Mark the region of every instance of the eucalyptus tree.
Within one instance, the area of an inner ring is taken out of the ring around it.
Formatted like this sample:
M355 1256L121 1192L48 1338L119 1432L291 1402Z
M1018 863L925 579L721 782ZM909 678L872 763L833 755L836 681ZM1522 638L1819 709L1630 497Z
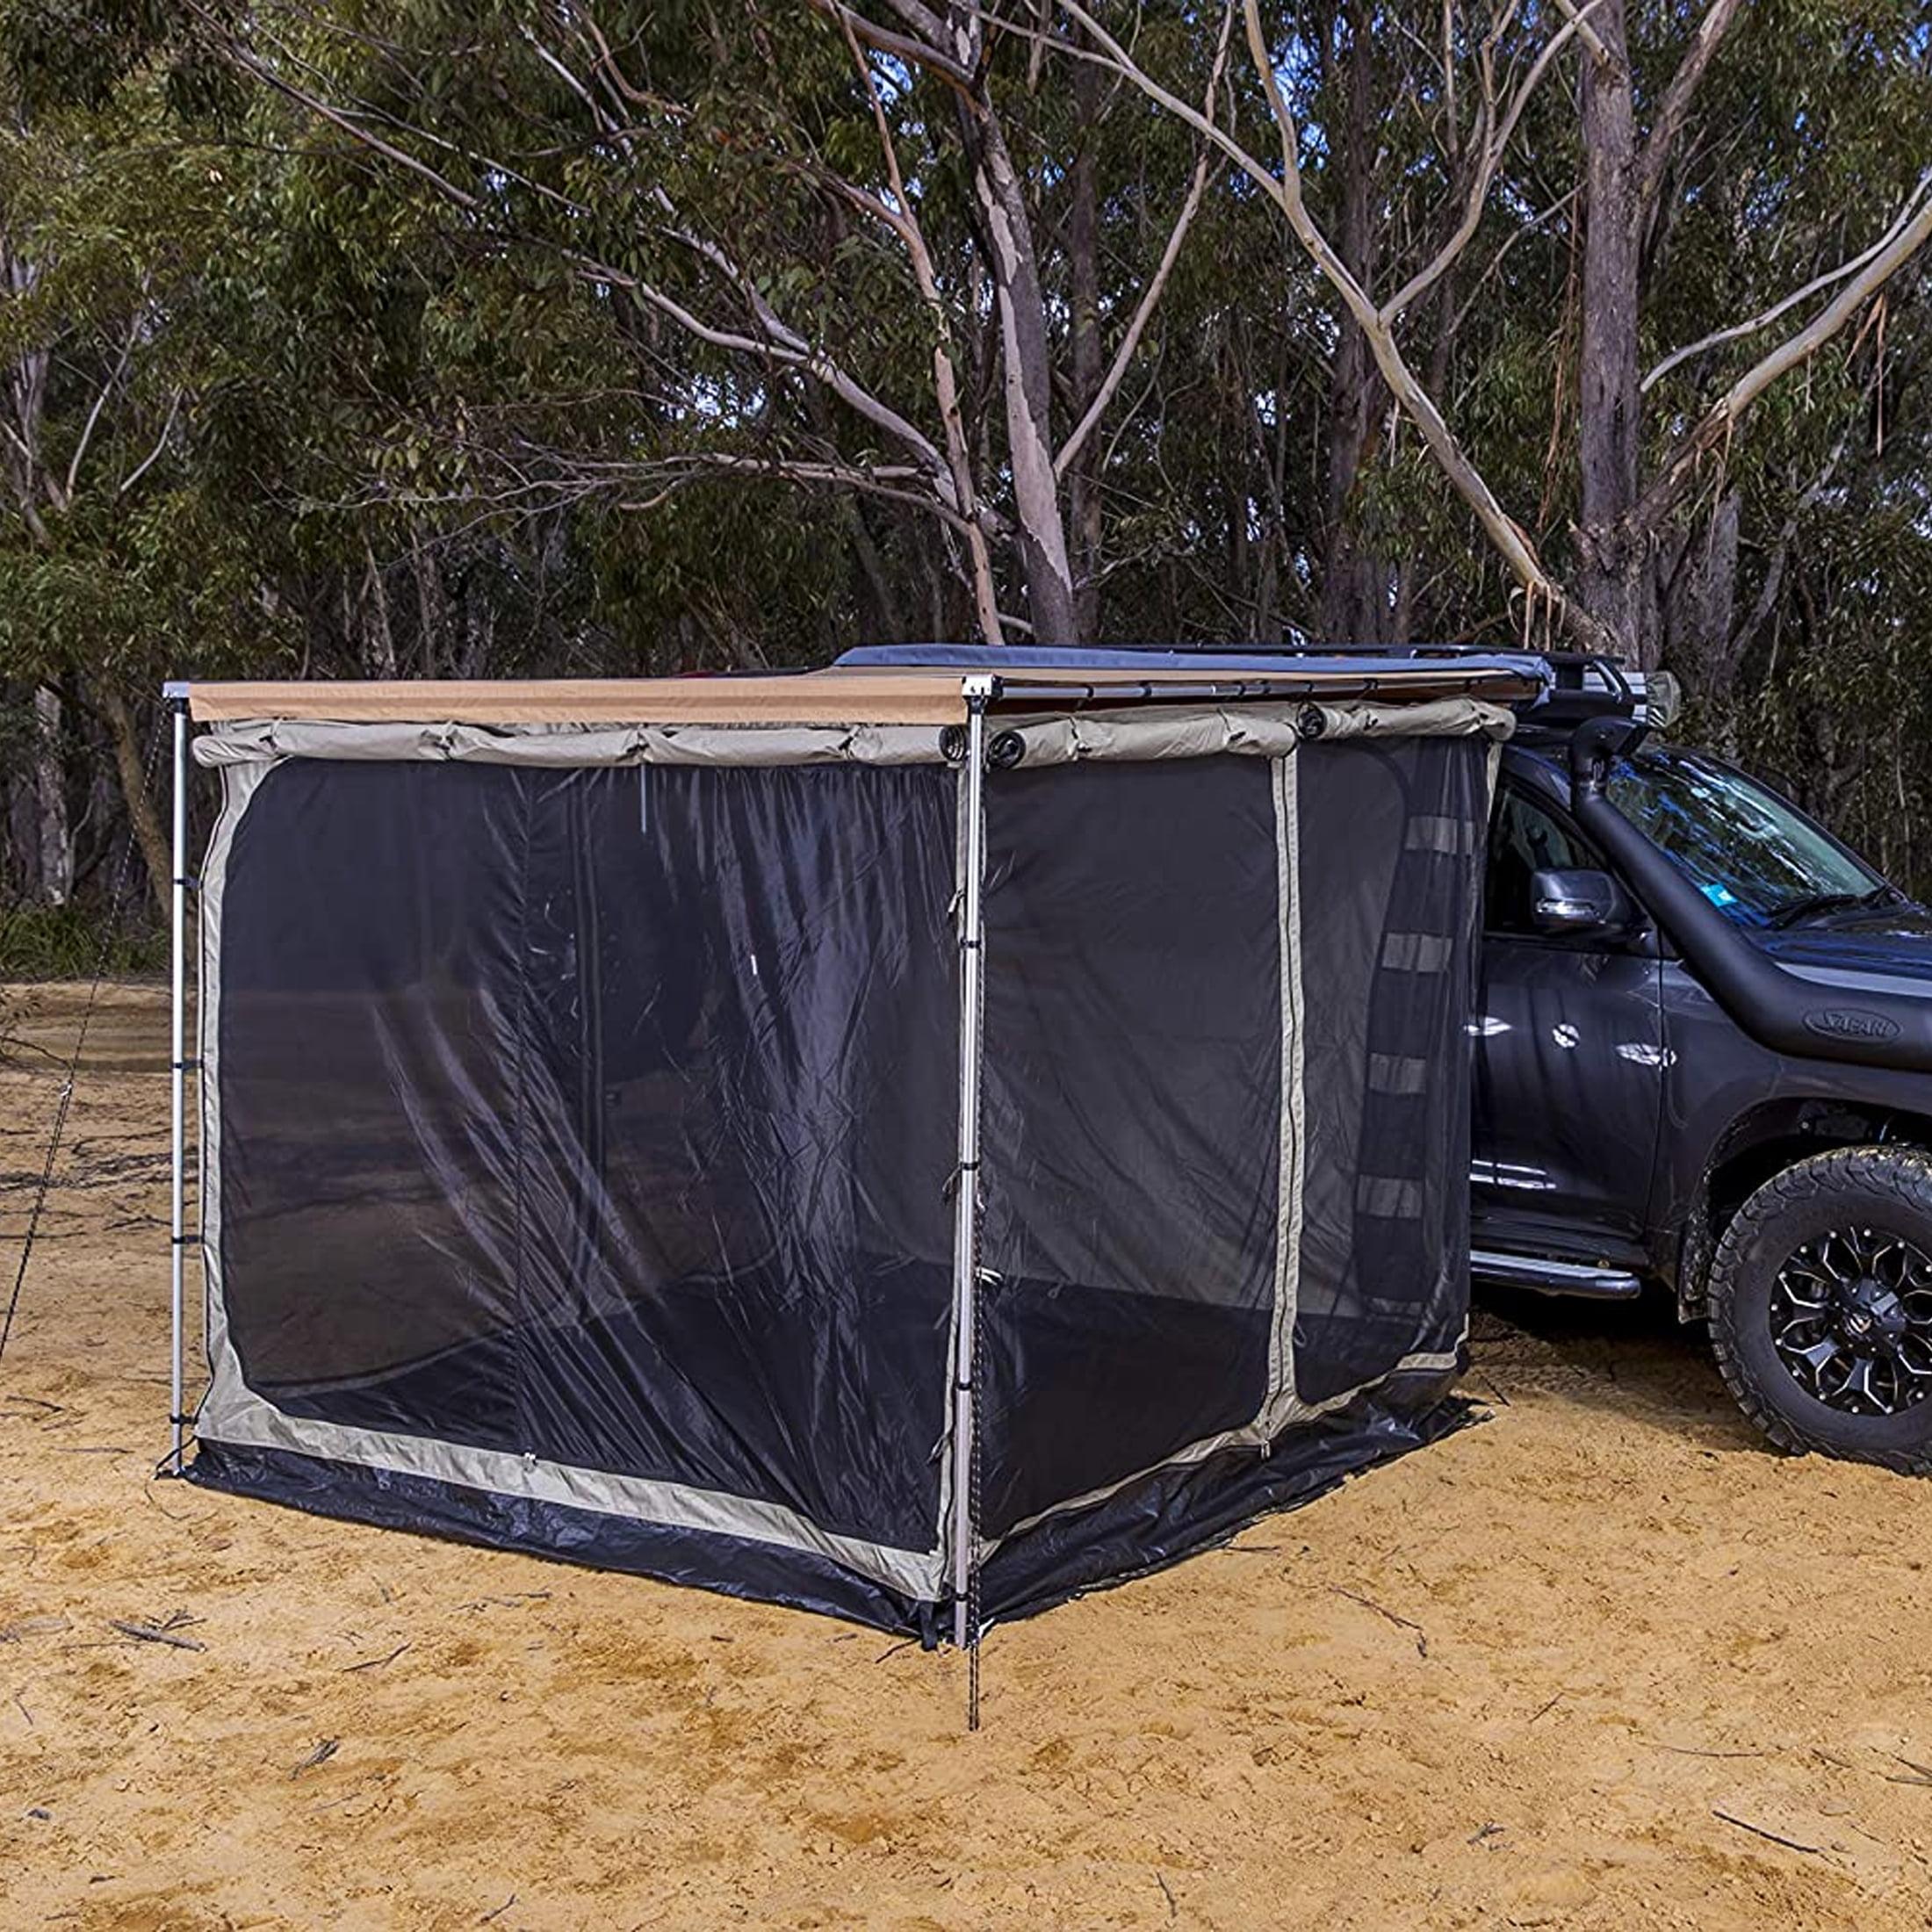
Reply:
M1128 82L1215 146L1277 210L1289 239L1335 292L1344 352L1356 342L1521 592L1526 635L1563 635L1655 663L1679 594L1707 608L1690 538L1730 544L1705 501L1762 400L1814 369L1827 349L1842 367L1932 236L1932 96L1923 7L1741 6L1737 0L1646 10L1640 41L1625 0L1444 8L1433 56L1401 10L1349 10L1350 83L1323 97L1302 17L1236 0L1200 17L1203 37L1236 16L1265 118L1240 128L1209 119L1122 34L1114 11L1064 2L1083 38L1077 55ZM1521 244L1514 275L1554 248L1575 250L1575 324L1551 372L1575 431L1558 424L1551 453L1568 468L1559 546L1539 540L1525 501L1506 500L1485 453L1452 419L1449 357L1431 371L1424 342L1445 325L1429 300L1458 277L1486 288ZM1657 335L1682 309L1669 260L1718 220L1732 223L1726 261L1748 294L1738 313L1666 347ZM1385 65L1403 84L1385 104L1420 116L1434 151L1377 183L1361 149L1363 99L1382 38L1423 54ZM1318 211L1308 188L1312 148L1344 156L1340 206ZM1554 161L1567 164L1558 199L1545 198Z
M1118 203L1094 173L1106 102L1086 98L1071 160L1037 139L1044 110L1039 64L995 9L883 0L875 14L831 0L761 10L705 0L674 6L575 0L536 11L480 0L316 10L280 0L230 15L190 6L199 42L284 105L286 133L317 153L352 151L420 220L436 210L441 245L548 294L552 327L601 335L614 390L631 400L566 436L465 435L465 493L486 501L662 504L667 494L722 479L833 493L858 508L917 514L979 638L1080 638L1097 622L1100 436L1200 204L1209 163L1195 141L1164 195L1165 234L1148 250L1138 205L1129 220L1137 279L1130 294L1101 286L1099 227ZM1187 83L1211 127L1224 35ZM846 523L883 604L894 601L863 517Z
M194 311L227 194L220 154L177 139L158 83L148 76L61 98L36 92L32 67L0 68L0 676L31 692L38 729L29 747L40 893L58 900L72 880L74 822L84 814L91 786L69 775L68 753L91 724L105 735L127 816L159 892L166 876L165 840L144 775L137 706L178 640L231 630L248 572L222 516L186 472L185 418L200 378ZM18 52L19 9L0 14L9 52Z

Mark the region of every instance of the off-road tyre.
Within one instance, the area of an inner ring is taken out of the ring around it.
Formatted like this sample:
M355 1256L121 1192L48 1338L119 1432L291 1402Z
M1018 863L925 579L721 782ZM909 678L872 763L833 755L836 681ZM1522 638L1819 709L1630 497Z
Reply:
M1889 1415L1849 1413L1817 1397L1781 1356L1773 1335L1773 1308L1780 1272L1800 1250L1839 1231L1890 1236L1932 1257L1932 1158L1914 1149L1871 1145L1838 1150L1801 1160L1774 1176L1748 1198L1726 1228L1712 1265L1708 1293L1710 1334L1722 1377L1744 1413L1772 1442L1786 1449L1874 1463L1904 1474L1932 1474L1932 1393Z

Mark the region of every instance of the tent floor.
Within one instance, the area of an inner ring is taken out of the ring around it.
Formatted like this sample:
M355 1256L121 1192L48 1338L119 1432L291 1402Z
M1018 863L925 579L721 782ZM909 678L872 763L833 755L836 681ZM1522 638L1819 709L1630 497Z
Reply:
M575 1321L505 1325L393 1366L365 1366L397 1339L386 1329L361 1337L342 1323L322 1337L237 1294L231 1311L249 1385L285 1415L351 1430L431 1439L782 1504L833 1533L902 1548L929 1547L940 1510L932 1445L945 1423L944 1345L950 1285L938 1271L859 1256L834 1295L804 1292L775 1265L667 1280L614 1308ZM1271 1316L1266 1308L1016 1278L984 1291L981 1312L981 1520L990 1535L1166 1460L1179 1446L1242 1427L1262 1404ZM292 1356L316 1375L323 1344L337 1352L328 1381L281 1379L273 1371Z
M804 1608L935 1643L950 1619L948 1606L912 1601L821 1557L773 1544L664 1525L464 1487L401 1472L251 1446L203 1441L186 1475L202 1486L312 1511ZM1228 1539L1256 1517L1310 1502L1359 1472L1437 1440L1481 1418L1479 1410L1442 1394L1438 1378L1386 1388L1280 1438L1268 1456L1244 1450L1157 1473L1090 1507L1054 1517L1000 1545L985 1561L981 1599L988 1618L1013 1619L1164 1568Z

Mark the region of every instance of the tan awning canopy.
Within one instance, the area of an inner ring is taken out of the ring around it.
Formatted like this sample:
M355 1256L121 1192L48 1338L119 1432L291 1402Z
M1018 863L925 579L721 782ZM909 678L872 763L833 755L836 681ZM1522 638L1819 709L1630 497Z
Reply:
M603 724L810 724L944 725L965 721L965 672L941 667L849 667L790 674L627 680L409 681L193 683L187 688L191 716L202 723L246 720L445 723L494 726ZM1280 672L1124 671L1029 666L1000 672L998 652L989 649L985 670L1000 679L994 703L1000 710L1064 710L1121 705L1366 697L1396 703L1466 695L1504 703L1532 695L1534 686L1511 671L1491 665L1461 666L1453 660L1398 660L1369 673L1285 660Z

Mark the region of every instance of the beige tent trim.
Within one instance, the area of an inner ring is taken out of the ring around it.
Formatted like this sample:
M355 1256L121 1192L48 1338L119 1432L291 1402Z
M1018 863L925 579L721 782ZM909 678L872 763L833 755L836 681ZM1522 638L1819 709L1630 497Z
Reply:
M458 681L194 683L188 689L191 715L198 722L299 720L522 726L599 724L823 725L944 725L965 721L964 674L957 667L833 667L794 674L589 681ZM998 652L989 650L986 670L1001 678L998 708L1049 710L1241 696L1291 701L1365 698L1395 703L1474 696L1504 703L1533 694L1533 686L1513 672L1495 667L1459 667L1453 660L1404 660L1368 674L1285 663L1280 674L1150 669L1148 673L1027 666L1000 671Z
M658 725L492 728L471 724L254 719L217 725L196 740L193 755L205 767L234 767L292 757L356 761L443 761L580 768L631 765L766 766L843 763L870 765L932 764L946 761L941 731L932 726ZM1280 758L1294 752L1316 724L1323 740L1355 737L1509 736L1514 715L1499 705L1457 696L1398 705L1363 703L1119 707L1075 715L1020 714L998 735L1015 740L1027 768L1099 761L1154 761L1228 753Z

